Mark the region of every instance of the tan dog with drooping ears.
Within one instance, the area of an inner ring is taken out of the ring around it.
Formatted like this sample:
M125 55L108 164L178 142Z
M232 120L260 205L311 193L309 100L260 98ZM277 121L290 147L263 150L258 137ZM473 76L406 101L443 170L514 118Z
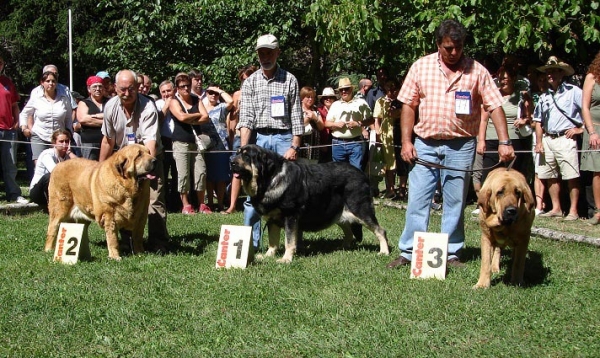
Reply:
M105 230L109 257L119 261L118 229L130 230L132 234L133 253L143 253L143 234L147 219L150 196L150 179L154 178L152 173L155 159L144 145L135 144L124 147L102 162L79 158L69 160L59 163L51 173L49 185L49 222L45 247L46 252L52 250L61 222L80 222L86 224L80 253L82 257L89 256L89 244L87 238L87 229L90 222L95 221Z
M530 238L532 224L535 217L534 207L535 203L534 198L524 176L516 170L503 168L499 168L489 173L479 193L478 205L480 209L479 217L481 230L481 267L478 283L472 288L488 288L491 283L491 274L499 272L501 249L507 246L512 247L512 263L511 283L515 285L522 285L527 251Z

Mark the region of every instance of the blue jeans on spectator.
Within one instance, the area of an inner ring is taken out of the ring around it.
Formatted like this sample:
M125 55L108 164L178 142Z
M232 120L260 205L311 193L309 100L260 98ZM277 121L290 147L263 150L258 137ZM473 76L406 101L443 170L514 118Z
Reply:
M290 133L266 135L257 134L256 141L256 145L274 151L283 156L292 145L292 135L290 130ZM253 244L255 251L259 248L261 236L262 236L261 227L261 216L250 203L250 199L249 196L244 204L244 226L252 226L252 232Z
M399 248L403 257L412 260L414 232L427 232L429 223L430 207L436 188L438 180L441 181L443 205L441 232L449 234L448 259L458 258L457 254L464 246L464 207L471 173L456 170L431 168L417 163L409 173L408 201L406 215L405 226L399 241ZM474 158L476 142L474 138L464 138L448 140L437 140L417 138L414 145L418 158L448 167L467 170L471 168Z
M332 149L332 160L335 162L349 162L353 166L361 170L362 170L361 164L364 153L364 147L362 141L344 141L339 139L333 138L332 141L333 146Z
M16 153L15 151L17 147L15 142L17 138L17 134L16 130L0 130L0 159L2 167L2 172L7 201L15 201L21 194L21 190L16 180L17 172L16 157Z

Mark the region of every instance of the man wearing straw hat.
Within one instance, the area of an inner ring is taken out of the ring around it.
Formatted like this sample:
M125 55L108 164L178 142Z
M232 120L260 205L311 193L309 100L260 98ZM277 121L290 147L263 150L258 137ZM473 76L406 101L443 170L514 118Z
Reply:
M349 78L341 78L339 81L338 90L340 94L340 99L332 104L327 115L325 126L331 129L332 138L332 158L334 162L347 162L361 170L361 162L364 154L362 128L373 123L373 119L371 110L366 101L353 96L353 86Z
M564 82L564 78L573 74L574 70L571 66L555 56L551 56L544 66L539 67L538 70L545 73L548 80L549 90L541 95L534 111L533 120L539 124L536 128L536 144L535 151L540 154L538 176L541 180L546 181L552 204L551 210L538 216L562 218L563 214L560 201L560 182L561 178L567 181L569 190L570 208L568 213L563 220L572 221L579 219L577 210L579 193L579 165L576 136L583 133L581 112L582 102L582 90L577 86Z

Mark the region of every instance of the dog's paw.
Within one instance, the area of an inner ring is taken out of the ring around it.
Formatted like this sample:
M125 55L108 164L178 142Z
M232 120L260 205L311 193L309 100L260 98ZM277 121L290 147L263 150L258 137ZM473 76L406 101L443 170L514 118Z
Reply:
M257 254L256 253L255 258L257 261L261 261L265 259L266 257L266 255L261 254Z
M472 289L486 289L490 287L490 285L488 282L487 284L478 282L478 283L473 286Z
M284 256L285 257L281 257L283 258L277 260L277 263L281 263L288 264L292 262L292 257L288 258Z
M119 256L117 256L113 257L109 256L109 259L112 260L116 261L120 261L123 259Z
M388 248L384 248L386 249L380 249L379 253L378 254L378 255L383 256L389 256L390 253Z

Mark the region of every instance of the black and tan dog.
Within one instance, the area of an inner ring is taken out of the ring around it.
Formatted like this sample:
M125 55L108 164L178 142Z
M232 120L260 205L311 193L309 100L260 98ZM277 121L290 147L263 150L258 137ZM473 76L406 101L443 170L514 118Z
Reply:
M499 273L499 268L501 249L507 246L512 247L512 263L511 284L522 285L525 263L532 225L535 216L533 196L524 176L516 170L499 168L491 172L487 177L479 193L478 205L480 209L479 217L481 230L481 266L479 280L473 288L488 288L491 283L491 273Z
M267 221L269 236L269 248L264 256L274 256L279 245L280 229L285 228L285 253L279 262L291 262L297 246L297 241L303 231L320 231L336 223L341 227L344 233L346 246L350 246L354 235L359 242L362 234L360 225L365 226L375 234L379 241L381 254L388 255L389 251L385 230L378 224L367 178L361 171L346 163L305 164L286 160L281 156L274 152L255 145L247 145L240 148L232 161L232 171L236 177L240 178L246 194L250 196L252 205Z

